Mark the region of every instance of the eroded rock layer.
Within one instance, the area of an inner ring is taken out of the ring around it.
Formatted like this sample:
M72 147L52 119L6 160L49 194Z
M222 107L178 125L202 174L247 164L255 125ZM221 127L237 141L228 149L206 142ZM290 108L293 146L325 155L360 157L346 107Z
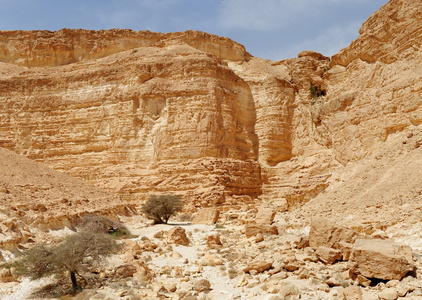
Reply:
M364 22L358 39L330 59L312 51L302 51L297 58L275 62L252 57L242 46L228 39L193 31L168 34L122 30L103 31L63 30L56 32L1 32L0 40L0 145L86 180L119 193L127 200L142 200L150 193L180 193L192 207L219 205L238 206L261 199L267 201L288 203L291 208L314 199L322 202L343 197L329 187L338 187L353 170L352 164L374 160L385 164L402 161L404 157L419 157L422 118L421 59L422 24L419 1L392 0ZM409 168L399 168L398 184L408 184L411 190L415 181L405 180ZM348 182L345 189L356 197L357 202L364 201L365 194L353 192L353 183ZM384 183L377 181L380 176L363 168L381 190ZM390 193L382 198L387 202L400 195Z
M201 206L224 202L226 195L246 196L253 198L260 194L261 181L258 159L258 139L254 129L256 118L254 102L248 85L242 80L217 56L197 50L187 45L140 48L108 56L98 60L48 68L44 67L29 69L18 67L6 70L0 83L3 97L1 103L1 144L34 159L123 194L126 199L136 199L152 192L189 192L190 202ZM211 39L209 48L216 48Z

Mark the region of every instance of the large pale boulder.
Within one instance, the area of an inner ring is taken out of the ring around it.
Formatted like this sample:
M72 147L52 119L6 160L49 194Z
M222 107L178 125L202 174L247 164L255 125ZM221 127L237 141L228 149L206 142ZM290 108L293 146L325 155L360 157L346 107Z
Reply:
M193 221L194 224L202 224L211 225L215 224L218 220L220 213L216 208L204 208L199 210Z
M316 249L320 246L331 248L338 248L338 243L342 242L353 243L356 238L357 238L359 233L353 230L339 225L325 218L313 218L311 222L311 226L309 236L309 243L310 247Z
M368 278L376 278L386 280L400 280L409 272L413 271L416 267L413 263L413 258L412 249L408 246L396 243L386 240L377 240L357 239L355 242L352 254L351 259L355 264L352 270L353 273L362 275Z

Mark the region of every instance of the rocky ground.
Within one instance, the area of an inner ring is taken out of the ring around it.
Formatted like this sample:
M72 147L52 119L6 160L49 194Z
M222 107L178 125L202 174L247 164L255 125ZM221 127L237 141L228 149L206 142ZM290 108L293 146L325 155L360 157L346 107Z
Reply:
M74 299L309 299L422 299L421 266L422 249L420 231L412 231L412 249L404 245L409 243L409 232L401 232L395 228L393 235L390 228L377 231L369 236L339 225L323 218L314 218L310 226L303 226L287 212L278 212L270 208L261 208L247 212L221 214L215 224L209 225L196 223L212 223L216 216L208 211L208 216L197 216L193 223L172 221L167 225L148 225L149 221L141 216L123 217L122 221L127 224L137 237L121 241L125 245L121 253L112 257L104 268L91 275L96 283L79 294ZM2 299L24 299L37 298L35 291L53 280L30 281L26 279L17 279L3 271L0 292ZM394 244L391 236L404 243L392 252L387 251ZM368 240L371 246L367 249L361 244ZM381 247L372 247L379 242L384 243Z

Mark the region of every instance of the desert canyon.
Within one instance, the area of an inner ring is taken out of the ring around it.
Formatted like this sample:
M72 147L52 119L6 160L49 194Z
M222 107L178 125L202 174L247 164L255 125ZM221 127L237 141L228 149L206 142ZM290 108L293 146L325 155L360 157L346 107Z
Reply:
M100 214L121 220L139 237L125 241L125 253L113 258L112 266L100 271L101 285L85 290L78 299L422 299L422 2L415 0L390 0L363 24L358 38L331 58L309 50L301 51L296 58L274 61L254 57L241 45L227 38L196 31L169 33L123 30L0 31L0 248L4 262L36 242L54 242L59 235L71 232L74 222L84 214ZM172 194L181 196L185 205L184 213L195 217L194 224L183 224L189 243L181 246L170 238L171 225L150 225L139 209L151 194ZM0 294L5 299L26 299L35 285L4 271L0 276ZM135 271L119 272L122 266L132 266ZM382 257L373 265L369 257Z

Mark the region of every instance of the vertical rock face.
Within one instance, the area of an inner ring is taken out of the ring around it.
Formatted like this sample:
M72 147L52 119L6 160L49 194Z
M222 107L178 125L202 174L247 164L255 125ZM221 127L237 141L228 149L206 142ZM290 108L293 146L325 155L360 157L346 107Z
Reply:
M286 202L292 207L315 198L335 200L341 198L330 186L341 186L353 197L360 194L350 183L350 188L342 184L356 172L352 164L367 159L383 165L390 161L405 160L404 156L417 157L422 118L420 52L422 21L419 12L420 2L412 0L392 0L364 23L359 38L331 59L311 51L302 51L297 58L276 62L254 58L245 51L244 47L228 39L193 31L166 34L123 30L102 31L66 30L55 32L1 32L0 44L0 145L121 194L127 200L142 200L149 193L179 193L193 206L207 206L225 203L232 206L241 205L257 199ZM362 170L368 177L367 182L379 182L380 173L370 172L363 165ZM400 186L405 175L394 177ZM395 197L393 192L384 199Z
M255 197L260 194L260 167L257 162L258 152L258 139L254 130L256 119L254 102L248 85L233 73L219 57L199 51L189 46L178 45L157 48L151 47L115 54L99 60L50 68L11 68L4 71L0 82L3 98L0 104L2 133L1 144L36 160L43 161L52 166L124 194L127 199L137 199L138 195L156 191L189 192L190 204L201 199L200 205L222 203L227 195L237 195Z

